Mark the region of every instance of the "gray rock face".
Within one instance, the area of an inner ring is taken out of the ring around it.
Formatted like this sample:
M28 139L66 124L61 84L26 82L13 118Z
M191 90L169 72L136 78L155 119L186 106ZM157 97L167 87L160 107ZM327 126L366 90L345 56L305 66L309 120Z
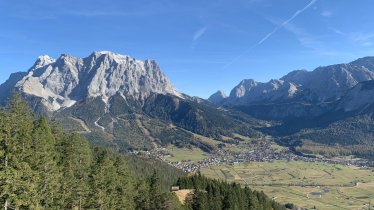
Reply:
M238 105L258 103L261 102L273 102L277 101L290 99L294 97L298 91L298 87L295 84L281 80L271 80L266 83L257 82L251 79L241 81L231 92L230 95L226 100L225 103Z
M215 104L220 104L223 100L227 98L227 97L223 91L220 90L218 91L209 97L208 100L209 101Z
M311 72L305 71L299 71L293 72L281 78L281 79L286 81L295 83L300 85L304 89L308 89L315 96L315 100L320 102L327 101L333 101L339 99L349 89L353 87L360 82L374 79L374 66L369 65L367 66L361 66L356 65L357 61L347 64L341 64L324 67L320 67Z
M276 102L287 102L297 97L297 100L305 102L318 104L319 103L330 102L339 100L348 90L356 85L360 82L366 81L374 79L374 57L365 57L347 64L342 64L320 67L312 71L301 70L293 71L277 80L271 80L266 83L257 82L251 79L247 79L240 82L231 92L229 97L225 99L214 103L232 105L244 105L273 103Z
M25 72L18 72L16 73L12 73L7 81L0 85L0 104L2 104L6 102L6 101L10 96L18 81L20 81L23 77L27 75L27 73Z
M40 56L28 72L26 76L22 77L14 86L26 94L42 98L42 103L51 111L55 111L65 107L69 107L82 100L88 97L101 97L106 104L109 99L116 94L120 94L123 97L130 96L137 100L142 101L152 93L170 94L181 97L181 95L173 86L162 72L156 62L152 60L141 61L127 56L105 51L103 52L95 52L85 58L78 58L68 55L63 54L56 60L46 56Z
M265 83L260 82L250 79L243 80L232 90L229 97L221 100L211 100L211 102L221 105L225 105L236 108L259 118L272 119L307 118L311 118L319 116L329 112L333 112L337 110L351 111L364 108L374 103L374 91L362 87L363 85L368 86L365 82L374 80L374 57L365 57L346 64L340 64L317 68L313 71L299 70L293 71L277 80L271 80ZM216 97L217 93L211 96Z
M358 84L353 88L348 91L346 95L340 100L336 110L342 110L346 112L355 111L365 110L365 109L374 104L374 80L370 81L368 81L362 82Z

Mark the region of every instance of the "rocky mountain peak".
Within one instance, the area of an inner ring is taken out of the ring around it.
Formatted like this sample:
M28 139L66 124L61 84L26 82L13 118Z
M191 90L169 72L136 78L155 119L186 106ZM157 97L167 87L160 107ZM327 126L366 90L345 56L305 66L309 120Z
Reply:
M238 84L246 87L253 87L257 85L259 83L253 79L245 79L243 80Z
M125 61L134 60L135 62L135 59L130 57L131 56L125 55L124 55L108 51L93 51L90 56L87 57L92 59L97 60L101 58L101 59L105 60L105 59L112 62L114 61L118 63L121 63Z
M227 98L226 94L221 90L218 90L218 91L211 95L208 99L208 101L209 101L215 104L221 104L219 103L223 102L223 100Z
M230 93L230 98L239 98L243 97L246 93L246 92L251 90L252 88L256 87L258 83L255 80L251 79L243 79Z
M256 103L260 102L269 101L286 100L294 96L298 90L298 86L290 82L282 80L276 79L272 79L268 82L257 82L252 79L245 79L238 84L231 92L229 97L225 100L225 104L239 104Z
M100 97L106 104L113 95L119 94L124 97L132 97L133 99L142 101L152 93L171 94L177 96L182 97L180 93L176 90L154 60L138 60L129 56L119 54L106 51L94 52L89 56L85 58L79 58L66 54L62 54L56 61L48 56L40 56L32 67L27 75L23 77L16 83L15 87L26 94L37 97L42 99L42 103L51 111L55 111L65 107L69 107L73 105L78 101L82 101L86 98L91 98Z
M41 55L40 57L39 55L35 62L33 66L31 67L29 71L32 71L41 67L45 66L54 62L55 62L55 59L54 59L47 55Z

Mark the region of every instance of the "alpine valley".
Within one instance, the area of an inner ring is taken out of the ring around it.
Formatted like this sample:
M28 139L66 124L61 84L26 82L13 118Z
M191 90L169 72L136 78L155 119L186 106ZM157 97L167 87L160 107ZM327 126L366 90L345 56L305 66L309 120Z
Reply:
M374 83L374 57L365 57L346 64L340 64L316 68L314 71L299 70L293 71L279 79L273 79L266 83L257 82L252 79L245 79L233 88L228 98L221 90L217 92L208 99L214 104L243 112L258 119L278 122L269 127L260 130L264 133L279 137L279 143L290 146L298 146L299 149L314 153L329 154L328 150L335 150L331 153L340 154L351 154L373 158L374 143L373 139ZM329 147L322 146L329 145Z
M372 172L374 151L374 57L361 58L350 63L319 67L313 71L301 70L293 71L279 79L273 79L268 82L257 82L252 79L244 79L226 96L223 91L217 91L208 100L182 93L175 88L154 60L138 60L129 56L106 51L94 52L84 59L65 54L55 59L46 55L40 56L27 72L13 73L7 81L0 86L0 103L6 107L1 112L0 124L4 127L4 133L8 135L8 127L27 124L35 129L24 130L15 128L9 131L19 142L13 148L19 148L22 142L22 135L31 136L52 130L64 136L62 143L58 142L60 138L57 134L50 148L56 148L56 154L48 160L58 166L68 167L70 163L64 159L65 152L74 149L70 154L73 159L82 150L98 158L88 158L85 179L88 189L97 190L96 182L99 176L88 174L97 172L97 166L104 173L105 167L100 166L102 157L110 163L112 171L121 166L123 154L134 155L125 157L138 177L151 177L146 181L127 188L138 187L129 199L137 209L220 209L222 205L227 209L299 209L319 208L324 209L357 209L369 198L374 195L374 176ZM162 194L156 188L168 189L172 184L177 184L182 190L175 193L181 202L175 207L165 201L170 197L172 202L177 199L173 193ZM18 96L23 98L34 113L46 117L34 122L23 108ZM169 208L144 207L145 203L159 202L158 196L152 196L153 189L164 199L161 205ZM81 133L93 145L109 148L110 153L97 148L93 149L78 135L70 135L64 133ZM63 205L73 209L81 205L81 197L73 196L74 203L67 200ZM104 202L86 200L86 207L103 209ZM16 197L9 198L7 194L1 201L7 206L8 200L16 206ZM34 162L21 152L22 160L32 166ZM206 178L202 174L210 178L239 183L233 185ZM49 127L48 123L61 125L64 131ZM150 202L142 201L142 193L149 193ZM108 175L122 177L122 169ZM29 141L30 153L38 148ZM183 178L184 172L200 173ZM152 169L164 176L159 181ZM122 192L125 188L119 184L116 189ZM34 170L44 174L42 166ZM40 205L48 206L44 200L40 198ZM82 180L78 172L75 180ZM15 152L6 146L4 150ZM260 191L252 191L244 185ZM189 205L181 207L185 201ZM74 148L82 144L83 148ZM207 208L199 208L204 204Z
M178 91L168 79L154 60L137 60L128 56L105 51L93 53L84 59L62 54L57 60L45 55L38 58L33 66L26 72L14 73L0 88L0 101L4 103L14 90L21 92L35 112L44 114L61 123L65 129L85 134L91 142L113 148L119 151L151 149L171 144L180 147L197 147L209 153L217 149L216 144L204 140L204 136L216 141L241 140L239 136L253 138L269 135L274 137L279 144L315 153L328 153L323 145L329 145L338 149L338 153L372 157L374 146L373 136L374 86L374 57L361 58L350 63L319 67L313 71L299 70L293 71L281 78L264 83L249 79L242 80L227 97L221 90L214 94L207 100L196 97L192 97Z
M235 111L230 111L219 108L205 100L178 92L153 60L140 61L131 57L110 52L95 52L85 58L78 58L63 54L56 60L47 56L40 56L32 67L27 72L13 73L5 83L0 86L0 100L4 103L14 90L21 92L35 112L40 113L58 121L69 131L76 131L86 135L90 141L122 151L130 149L151 149L161 145L173 144L181 147L189 145L194 145L208 152L214 149L212 145L199 140L195 134L219 139L223 136L231 136L235 133L252 137L258 137L261 133L254 128L263 126L262 122L246 115L239 114Z

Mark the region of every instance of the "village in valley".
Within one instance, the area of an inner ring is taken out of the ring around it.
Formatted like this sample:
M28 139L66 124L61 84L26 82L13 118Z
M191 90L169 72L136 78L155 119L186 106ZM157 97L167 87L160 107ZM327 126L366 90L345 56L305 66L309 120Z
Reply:
M267 138L248 140L237 143L216 143L217 148L211 153L206 153L196 148L159 147L149 151L133 151L129 154L156 158L176 167L187 173L192 174L198 171L208 177L225 181L238 183L266 193L278 202L293 202L304 207L323 206L330 210L356 208L367 204L370 196L374 196L373 192L374 175L373 170L374 162L350 156L329 158L318 155L303 154L287 147L278 146L273 139Z
M304 155L293 151L286 147L277 146L273 141L263 138L248 144L236 144L220 143L215 151L211 154L205 153L206 157L199 160L192 161L187 157L184 159L172 160L173 154L165 147L159 147L149 151L131 151L130 154L133 155L150 156L159 159L188 173L197 171L203 168L209 167L213 165L218 165L225 164L232 165L240 163L259 162L286 161L295 161L314 162L330 164L337 164L349 166L355 166L363 168L374 167L374 162L369 160L356 158L326 158L322 156L308 155Z

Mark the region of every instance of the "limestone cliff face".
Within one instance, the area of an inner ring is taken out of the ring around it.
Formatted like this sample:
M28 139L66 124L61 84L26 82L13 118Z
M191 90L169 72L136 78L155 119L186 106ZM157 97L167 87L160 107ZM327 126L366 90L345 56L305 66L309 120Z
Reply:
M103 52L95 52L85 58L79 58L64 54L55 60L47 56L40 56L25 76L24 76L15 84L15 88L26 94L42 98L42 103L51 111L55 111L65 107L69 107L80 101L90 97L94 98L101 97L103 101L107 103L112 96L119 94L123 97L132 97L137 100L142 101L152 93L171 94L177 96L182 96L175 89L156 62L152 60L137 60L131 57L110 52L105 51Z

